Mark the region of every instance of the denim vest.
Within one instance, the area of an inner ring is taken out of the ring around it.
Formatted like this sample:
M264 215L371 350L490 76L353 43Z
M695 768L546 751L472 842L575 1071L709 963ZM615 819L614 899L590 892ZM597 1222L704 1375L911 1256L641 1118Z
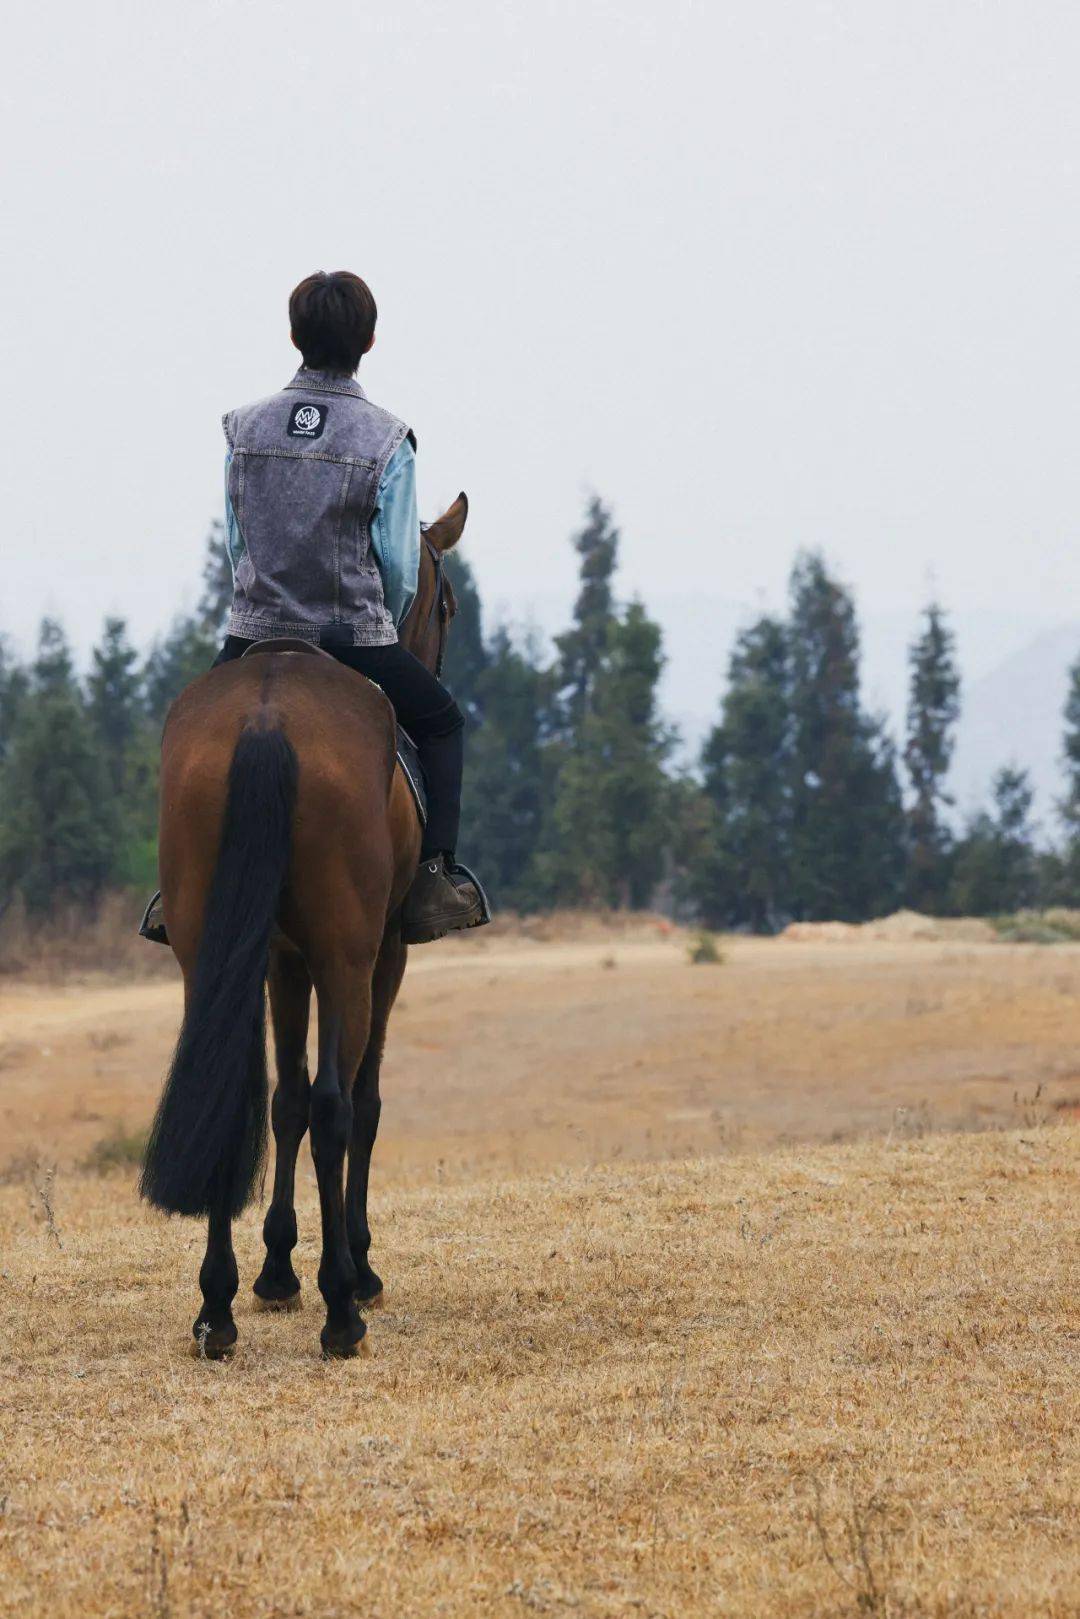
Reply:
M389 645L397 640L395 625L385 605L381 577L370 544L369 524L376 506L380 480L393 453L410 433L405 424L373 404L353 378L302 368L282 392L227 413L222 420L229 451L227 494L244 546L236 570L228 633L253 640L286 634L326 644Z

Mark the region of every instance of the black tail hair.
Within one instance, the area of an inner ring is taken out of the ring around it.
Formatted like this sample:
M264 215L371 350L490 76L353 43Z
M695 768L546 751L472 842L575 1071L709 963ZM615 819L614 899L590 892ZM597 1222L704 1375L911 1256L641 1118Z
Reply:
M147 1147L140 1184L142 1195L164 1211L191 1215L238 1214L250 1198L265 1156L267 1100L264 988L271 937L288 868L298 772L296 754L281 730L246 729L239 737L231 763L221 843L207 904L192 993Z

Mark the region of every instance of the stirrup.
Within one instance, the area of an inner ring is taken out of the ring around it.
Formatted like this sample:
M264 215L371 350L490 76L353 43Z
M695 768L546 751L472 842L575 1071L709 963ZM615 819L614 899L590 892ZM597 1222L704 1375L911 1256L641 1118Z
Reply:
M152 897L146 907L138 931L140 936L152 942L166 945L170 944L163 920L151 921L155 907L159 905L161 900L161 893L159 889Z
M481 904L481 913L479 918L469 926L468 932L474 928L489 924L492 920L492 914L490 904L485 889L473 871L461 862L455 862L446 866L447 874L452 878L459 876L463 878L474 886L479 896Z

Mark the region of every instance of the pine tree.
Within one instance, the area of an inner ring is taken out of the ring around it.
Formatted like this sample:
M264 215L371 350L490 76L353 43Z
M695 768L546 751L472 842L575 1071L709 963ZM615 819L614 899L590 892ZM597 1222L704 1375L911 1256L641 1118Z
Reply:
M901 898L904 860L903 812L893 749L881 721L862 712L859 701L859 640L852 597L829 573L820 554L800 556L792 573L791 658L792 746L792 910L801 919L861 920L894 907Z
M1015 767L1007 767L1000 770L993 785L996 827L1001 853L1001 871L1005 909L1017 909L1034 902L1036 884L1035 831L1031 818L1034 794L1028 773Z
M962 915L990 915L1010 912L1033 905L1038 891L1038 866L1031 815L1034 796L1027 773L1011 765L999 771L992 782L993 812L982 812L969 823L966 834L957 847L950 908Z
M1077 844L1080 839L1080 658L1070 667L1064 714L1063 760L1066 778L1066 791L1058 806L1059 814L1065 826L1071 844Z
M484 641L481 601L472 570L467 561L452 551L444 561L447 579L455 599L455 612L448 638L444 674L445 681L468 720L474 722L479 718L480 691L489 657Z
M87 685L89 717L109 774L114 802L114 815L119 829L117 854L111 877L116 884L141 889L156 882L157 787L160 738L157 725L148 720L143 703L143 682L137 666L137 656L122 620L110 618L105 621L101 643L94 650Z
M585 525L571 540L580 558L580 584L572 627L556 639L559 691L565 714L566 729L571 732L582 723L592 703L593 689L607 651L609 632L614 617L612 581L617 564L619 535L608 509L597 496L592 496L587 508Z
M905 761L914 797L907 815L908 841L907 900L917 911L940 912L947 898L952 837L941 812L953 803L944 786L952 756L960 704L960 679L956 661L954 637L938 604L932 602L925 611L922 629L909 649L910 675Z
M159 728L172 703L183 689L210 668L218 648L217 644L192 615L176 616L163 639L153 644L142 673L147 714Z
M136 668L138 656L128 639L126 625L122 618L106 618L101 643L93 650L91 670L87 682L89 715L109 770L114 792L119 799L124 794L127 759L141 721L141 682Z
M1065 775L1065 792L1055 807L1065 833L1063 847L1059 850L1045 852L1041 860L1051 903L1074 906L1080 904L1080 658L1070 667L1063 715L1064 723L1062 763Z
M704 789L715 810L716 840L698 863L698 902L709 925L747 925L759 933L773 929L788 909L791 851L791 730L789 680L789 638L783 623L765 616L739 636L731 657L721 720L707 740L702 757Z
M1065 729L1064 736L1064 761L1066 772L1066 794L1059 807L1063 819L1073 836L1080 832L1080 657L1069 669L1067 694L1064 710Z
M37 698L60 694L69 695L76 692L73 658L68 640L61 624L51 617L44 617L40 623L37 654L31 669L30 692Z
M0 635L0 765L6 756L10 740L29 682L28 674L12 654L6 637Z
M663 765L672 741L657 712L656 690L663 663L660 630L637 601L610 623L603 653L589 680L588 708L561 758L551 818L556 840L541 866L558 900L636 907L645 905L663 873L663 855L670 832L665 809L668 784Z
M164 639L155 643L146 662L143 677L147 713L156 724L162 723L170 705L184 688L210 668L221 644L232 596L232 576L223 538L223 525L215 520L208 534L202 575L203 587L195 612L175 617Z
M861 713L849 784L849 854L847 895L852 917L866 919L891 913L903 902L905 867L905 820L896 749L883 716Z
M677 914L689 920L705 923L709 928L733 926L739 913L739 897L731 863L725 855L723 819L715 801L703 788L699 779L684 769L669 780L667 799L671 868L670 897ZM713 738L720 736L720 727L715 727Z
M116 859L118 831L107 769L74 676L70 649L59 625L47 618L41 626L37 659L32 667L27 695L20 705L0 783L0 893L6 900L15 890L21 892L30 913L41 917L61 902L93 903L106 884Z
M463 803L463 848L467 860L472 854L494 901L521 909L531 909L537 898L534 864L548 787L538 721L545 701L547 680L535 648L516 649L504 628L494 635L475 689L479 720L469 733Z
M590 499L584 526L571 540L579 556L580 584L571 628L556 639L557 655L545 703L542 686L537 727L541 741L540 835L529 888L538 903L567 902L641 907L670 875L667 863L672 841L674 808L684 805L685 793L674 789L664 767L673 742L657 711L657 687L663 663L660 631L637 602L620 614L614 605L613 580L620 540L609 510L598 497Z

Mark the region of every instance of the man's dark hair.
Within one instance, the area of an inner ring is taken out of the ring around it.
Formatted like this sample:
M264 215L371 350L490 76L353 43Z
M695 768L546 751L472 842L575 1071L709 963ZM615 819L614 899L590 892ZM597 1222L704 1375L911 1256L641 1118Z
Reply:
M306 367L352 375L370 345L376 325L377 309L373 295L364 281L349 271L324 272L320 270L301 281L289 297L289 314L292 334Z

